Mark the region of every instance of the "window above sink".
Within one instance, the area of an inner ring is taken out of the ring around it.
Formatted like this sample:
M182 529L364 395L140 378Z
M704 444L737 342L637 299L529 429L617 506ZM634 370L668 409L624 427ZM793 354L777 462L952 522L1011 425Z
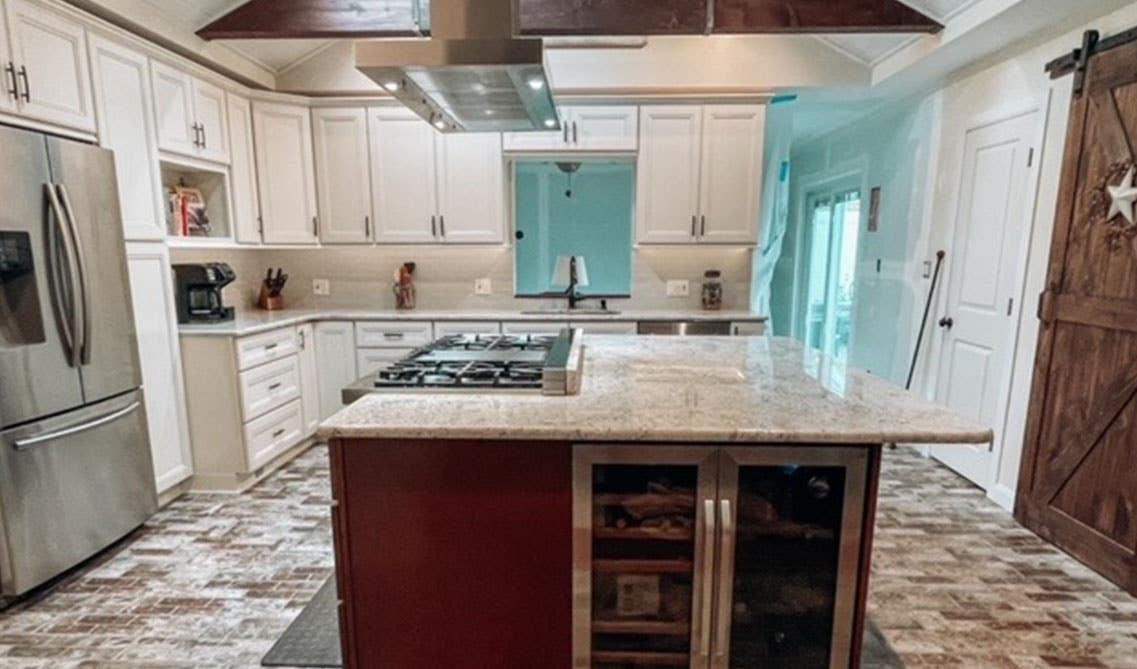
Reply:
M629 160L580 161L522 160L514 164L514 183L516 227L515 256L516 294L520 297L546 297L563 294L569 288L557 271L559 259L574 257L583 260L580 275L587 275L587 282L581 282L576 291L583 297L627 297L631 295L634 211L635 165Z

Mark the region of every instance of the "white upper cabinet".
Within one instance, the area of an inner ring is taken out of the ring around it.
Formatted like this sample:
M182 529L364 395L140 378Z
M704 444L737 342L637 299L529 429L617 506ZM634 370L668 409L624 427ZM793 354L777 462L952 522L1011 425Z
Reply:
M264 242L269 243L292 244L315 244L319 239L319 225L317 216L310 116L307 107L255 102L253 106L253 118L256 162Z
M165 225L161 206L162 194L158 164L157 138L151 96L149 62L146 56L97 35L90 37L90 57L100 145L114 151L116 172L125 238L129 240L162 240L165 236Z
M3 70L3 92L0 96L0 112L12 112L16 110L19 97L19 87L16 66L11 60L11 54L6 13L2 5L0 5L0 66Z
M570 138L573 148L583 151L622 151L635 152L638 147L638 108L634 106L593 106L572 108Z
M4 62L7 95L6 106L29 118L93 134L97 128L90 84L90 75L85 30L83 25L48 9L44 5L23 0L6 0L7 49L0 49L0 57ZM0 48L6 39L0 36ZM13 102L13 90L17 99Z
M696 243L755 244L757 240L760 194L762 185L765 107L761 105L710 105L706 106L650 106L641 109L642 136L638 160L637 239L638 243Z
M438 233L436 197L434 137L436 132L430 125L408 110L397 108L377 108L370 110L368 118L371 132L372 196L374 203L376 240L380 242L407 243L427 243L436 241Z
M558 109L561 119L561 130L552 132L528 132L506 133L504 137L504 150L511 152L635 152L638 147L638 110L636 106L563 106Z
M759 204L763 175L763 155L766 107L761 105L722 105L704 107L701 194L700 241L711 243L755 243L757 239Z
M372 218L371 177L367 120L366 112L362 108L332 109L316 109L312 111L316 169L316 183L321 225L320 236L323 243L368 243L372 237Z
M229 162L228 133L226 120L224 92L218 87L200 80L182 71L158 61L153 61L151 65L154 95L158 122L159 146L161 150L222 163Z
M503 163L499 135L490 133L436 134L439 233L443 241L454 243L502 243L504 236L502 205L503 201Z
M231 160L230 169L231 215L235 238L238 243L261 243L261 218L258 199L251 107L247 99L228 93L226 98Z
M375 240L382 243L500 243L503 238L503 165L499 133L442 134L408 110L395 108L375 108L368 111Z
M226 109L225 92L219 87L195 78L193 84L195 114L200 130L199 134L200 138L199 157L221 163L226 163L230 161L229 142L229 133L226 121Z
M702 107L693 105L643 107L641 113L642 138L637 168L637 238L640 243L690 243L695 239L698 224Z
M156 102L156 110L159 144L161 150L192 156L197 155L199 140L193 108L193 89L192 78L187 74L159 61L152 61L151 65L153 94Z

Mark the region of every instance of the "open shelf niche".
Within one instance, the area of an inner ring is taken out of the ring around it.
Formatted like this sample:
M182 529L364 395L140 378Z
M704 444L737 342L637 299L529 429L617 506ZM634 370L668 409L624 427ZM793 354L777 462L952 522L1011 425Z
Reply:
M170 240L188 245L198 242L209 244L234 241L230 212L229 181L228 173L224 168L195 163L183 163L164 157L160 161L160 167L167 234ZM188 230L182 227L182 216L174 210L174 197L177 188L194 190L200 193L208 223L205 227L189 226Z

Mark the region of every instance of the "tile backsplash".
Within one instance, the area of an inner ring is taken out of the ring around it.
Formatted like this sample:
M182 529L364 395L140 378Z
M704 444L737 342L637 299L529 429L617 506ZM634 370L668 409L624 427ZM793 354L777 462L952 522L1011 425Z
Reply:
M343 246L326 246L317 248L273 249L171 249L172 262L227 262L234 268L238 280L225 290L225 300L240 309L253 308L260 282L269 267L282 267L290 278L284 294L289 307L394 308L394 297L391 289L393 272L402 262L416 262L416 290L419 309L524 309L541 307L547 301L514 298L514 254L511 246ZM748 309L753 249L734 247L675 247L638 247L633 250L633 286L631 300L612 300L612 308L641 309L700 308L700 286L706 269L722 270L725 289L723 309ZM689 280L690 296L683 298L666 296L667 280ZM315 296L312 291L312 281L317 278L331 281L331 295ZM474 280L488 277L492 282L492 295L475 295Z

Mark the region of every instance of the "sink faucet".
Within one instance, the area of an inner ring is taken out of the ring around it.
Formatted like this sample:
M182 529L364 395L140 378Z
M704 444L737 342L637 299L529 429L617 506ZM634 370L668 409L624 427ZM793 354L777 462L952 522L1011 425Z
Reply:
M582 295L576 290L579 283L579 278L577 264L577 258L573 256L569 258L569 276L568 287L564 294L568 300L568 309L576 309L578 303L588 298Z

